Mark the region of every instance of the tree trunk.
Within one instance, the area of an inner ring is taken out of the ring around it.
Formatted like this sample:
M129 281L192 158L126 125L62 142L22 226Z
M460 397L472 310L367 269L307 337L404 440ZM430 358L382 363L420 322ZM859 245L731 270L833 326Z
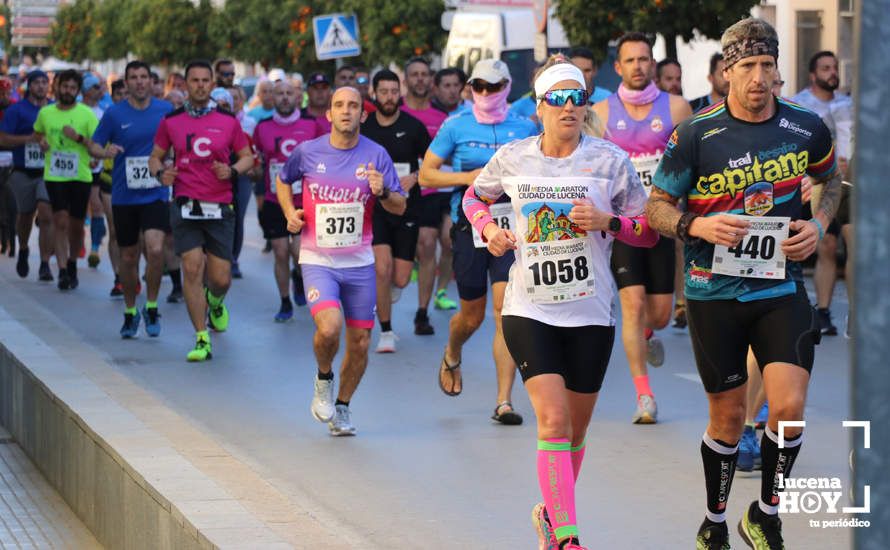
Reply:
M664 34L665 43L666 49L666 57L672 59L677 60L677 34Z

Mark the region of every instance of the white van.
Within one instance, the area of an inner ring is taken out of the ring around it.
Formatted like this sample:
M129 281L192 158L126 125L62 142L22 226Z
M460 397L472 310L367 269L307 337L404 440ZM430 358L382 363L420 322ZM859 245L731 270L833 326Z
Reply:
M530 89L529 81L536 64L534 57L534 44L537 33L531 8L500 8L495 11L490 7L483 8L463 7L443 18L443 27L450 31L443 55L443 66L462 68L469 76L478 60L491 58L500 59L508 65L513 81L511 92L508 101L512 102ZM559 21L551 16L548 26L548 53L569 49L569 45Z

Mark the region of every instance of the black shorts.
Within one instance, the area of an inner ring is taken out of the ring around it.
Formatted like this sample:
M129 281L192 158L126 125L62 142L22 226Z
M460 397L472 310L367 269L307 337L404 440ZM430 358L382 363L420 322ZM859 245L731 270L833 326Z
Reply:
M719 393L745 384L747 380L747 350L750 345L761 369L768 364L778 362L793 364L811 372L814 359L814 346L820 342L818 323L802 283L798 285L797 292L792 295L748 302L734 300L717 300L711 301L687 300L687 313L691 338L697 365L705 390L710 393Z
M165 232L170 232L170 218L169 203L162 201L154 201L149 203L128 205L112 205L112 212L118 246L129 247L137 245L140 234L148 230L157 230Z
M91 173L93 178L92 182L92 186L99 187L101 193L111 195L112 191L112 186L110 180L108 182L103 176L103 172L95 173Z
M265 183L264 179L260 181L253 181L253 194L258 197L265 197Z
M511 252L499 257L493 256L487 249L475 247L471 232L472 228L468 225L454 225L451 232L453 255L452 263L459 296L463 300L475 300L486 295L489 282L493 284L499 282L507 282L509 278L509 272L514 260L514 256Z
M840 226L847 225L852 223L851 218L850 207L852 187L845 184L842 187L842 192L841 199L835 219L836 223Z
M67 211L70 217L76 219L81 220L85 219L91 191L91 186L89 182L75 181L45 181L45 183L53 212Z
M196 248L201 248L207 253L224 260L232 261L234 241L236 214L232 205L222 205L222 219L202 220L183 219L180 205L173 201L170 207L170 220L174 241L174 251L178 256Z
M287 220L279 203L268 200L264 200L259 217L264 239L270 240L282 238L295 235L287 230Z
M653 248L634 247L619 241L613 243L611 262L611 269L617 285L618 289L639 285L644 286L647 294L672 294L674 290L675 266L675 240L662 236Z
M425 196L421 196L417 203L417 210L418 220L420 227L426 227L439 228L442 224L444 216L449 214L451 210L451 193L437 192Z
M387 212L383 208L378 201L375 205L372 215L372 224L373 232L372 245L387 245L391 248L393 258L413 262L415 258L419 231L418 221L414 218L406 216L397 216Z
M615 338L615 327L592 325L576 327L557 327L532 319L516 316L503 316L502 321L505 341L524 382L535 376L543 374L559 374L564 378L566 389L580 393L599 393L607 368Z

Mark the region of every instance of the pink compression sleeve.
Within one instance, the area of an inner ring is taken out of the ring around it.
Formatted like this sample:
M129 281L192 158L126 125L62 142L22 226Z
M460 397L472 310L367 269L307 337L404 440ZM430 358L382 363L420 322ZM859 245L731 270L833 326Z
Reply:
M614 236L618 240L632 246L650 248L656 245L659 239L659 234L648 225L648 221L644 215L633 217L618 216L621 222L621 229Z
M493 221L488 204L477 196L474 186L470 185L465 193L462 202L462 206L466 216L476 231L482 236L484 227L489 223Z

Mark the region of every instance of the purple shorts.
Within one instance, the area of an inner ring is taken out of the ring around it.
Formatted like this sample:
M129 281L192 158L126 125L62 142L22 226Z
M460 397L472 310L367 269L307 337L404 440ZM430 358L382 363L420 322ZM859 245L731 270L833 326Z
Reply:
M301 264L306 299L310 307L313 316L323 309L342 307L347 326L351 327L373 329L376 303L376 274L374 265L348 268L333 268L309 264Z

